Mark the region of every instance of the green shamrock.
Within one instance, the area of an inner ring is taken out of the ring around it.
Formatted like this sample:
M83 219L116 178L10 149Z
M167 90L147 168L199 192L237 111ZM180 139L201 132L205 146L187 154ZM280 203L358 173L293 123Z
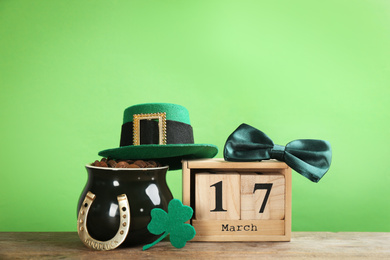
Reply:
M164 233L162 236L152 243L144 246L143 251L151 247L159 242L169 234L170 234L170 240L172 245L177 248L181 248L185 246L186 242L190 240L194 237L196 233L194 227L189 224L183 223L192 218L193 212L191 207L183 205L180 200L176 199L172 199L169 203L168 208L168 214L162 209L156 208L151 211L151 221L147 227L150 233L157 235Z

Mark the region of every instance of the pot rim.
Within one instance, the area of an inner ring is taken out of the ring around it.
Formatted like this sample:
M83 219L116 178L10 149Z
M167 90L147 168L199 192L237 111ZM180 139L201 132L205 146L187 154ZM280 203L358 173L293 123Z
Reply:
M113 171L148 171L164 169L168 169L169 168L168 164L167 166L158 167L148 168L119 168L101 167L93 166L89 164L85 165L86 168L98 169L102 170Z

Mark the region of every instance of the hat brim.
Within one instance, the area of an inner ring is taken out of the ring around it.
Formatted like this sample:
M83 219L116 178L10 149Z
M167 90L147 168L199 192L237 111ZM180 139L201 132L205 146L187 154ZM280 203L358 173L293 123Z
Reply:
M99 156L115 159L130 159L155 160L165 165L169 165L170 170L182 169L181 162L184 159L189 159L212 158L218 153L218 149L215 145L207 144L168 144L166 145L150 144L148 145L133 145L103 150L98 153Z

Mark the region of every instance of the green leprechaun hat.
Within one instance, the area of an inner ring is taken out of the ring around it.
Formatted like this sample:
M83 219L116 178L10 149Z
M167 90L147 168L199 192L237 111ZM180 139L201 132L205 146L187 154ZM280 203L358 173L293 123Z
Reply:
M158 161L162 164L169 165L170 170L181 169L181 159L213 158L217 153L218 149L215 145L209 144L194 144L193 131L190 123L188 110L182 106L174 104L164 103L148 103L131 106L125 109L121 133L120 143L120 147L104 150L97 153L101 156L113 159L131 159L154 160Z

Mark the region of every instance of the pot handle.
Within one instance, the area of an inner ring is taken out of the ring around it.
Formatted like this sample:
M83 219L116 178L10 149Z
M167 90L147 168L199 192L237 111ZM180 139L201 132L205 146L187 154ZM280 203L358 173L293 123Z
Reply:
M127 198L126 194L124 194L117 196L118 203L120 215L120 225L118 231L115 236L111 239L106 241L100 241L92 238L88 232L87 227L87 218L89 210L96 196L91 192L89 190L80 208L78 216L77 228L78 234L82 242L88 247L97 250L109 250L114 249L120 245L126 238L129 231L130 223L130 207Z

